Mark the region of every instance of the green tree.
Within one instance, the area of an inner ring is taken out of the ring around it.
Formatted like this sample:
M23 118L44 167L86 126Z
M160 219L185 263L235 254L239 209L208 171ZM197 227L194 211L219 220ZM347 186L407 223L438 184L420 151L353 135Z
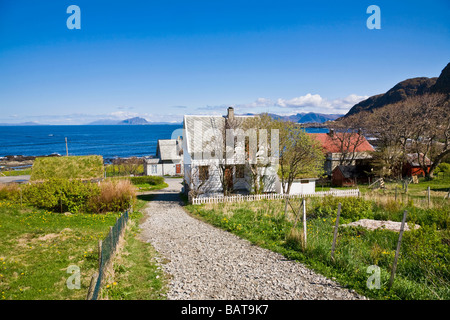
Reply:
M294 179L317 177L323 174L323 164L325 159L319 142L307 135L304 129L298 124L287 121L274 120L274 126L279 129L279 134L280 140L279 144L280 148L279 153L279 175L281 179L282 188L284 193L289 194Z

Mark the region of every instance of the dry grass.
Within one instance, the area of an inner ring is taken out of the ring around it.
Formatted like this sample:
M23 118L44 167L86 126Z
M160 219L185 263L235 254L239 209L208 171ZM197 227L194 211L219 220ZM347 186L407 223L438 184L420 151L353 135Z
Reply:
M128 209L130 205L134 205L136 197L136 189L129 180L108 180L99 183L100 191L99 195L91 199L90 207L96 212L105 212L109 211L120 212Z
M14 200L14 198L20 194L20 188L18 184L14 183L9 183L11 184L0 184L0 200Z

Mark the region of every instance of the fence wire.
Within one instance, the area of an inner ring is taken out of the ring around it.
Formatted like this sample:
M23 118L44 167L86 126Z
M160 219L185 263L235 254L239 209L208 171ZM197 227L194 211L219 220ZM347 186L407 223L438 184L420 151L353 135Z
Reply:
M118 243L121 236L128 220L129 216L128 209L117 220L114 226L110 228L110 231L106 237L99 246L99 265L98 276L92 291L92 295L89 291L88 296L88 300L97 300L99 295L106 271L107 268L112 261L111 260L117 248Z

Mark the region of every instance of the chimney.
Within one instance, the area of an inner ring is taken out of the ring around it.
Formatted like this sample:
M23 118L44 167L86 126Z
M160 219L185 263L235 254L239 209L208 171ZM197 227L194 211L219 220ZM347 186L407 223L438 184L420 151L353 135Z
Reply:
M334 135L334 129L330 128L329 133L328 133L330 137L333 137Z
M227 117L229 120L233 120L234 116L234 109L233 107L229 107L228 110Z

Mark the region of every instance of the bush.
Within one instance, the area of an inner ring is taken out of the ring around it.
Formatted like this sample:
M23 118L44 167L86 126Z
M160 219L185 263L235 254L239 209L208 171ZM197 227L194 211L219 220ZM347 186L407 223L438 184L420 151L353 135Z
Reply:
M139 176L137 177L131 177L130 180L132 184L136 185L143 184L156 185L163 184L164 182L164 178L160 176Z
M24 200L33 206L39 208L57 212L64 212L68 211L74 213L84 212L88 210L87 205L89 198L98 194L99 194L100 190L97 184L83 182L79 180L53 179L41 183L37 183L26 185L23 190L23 194Z
M437 174L439 173L450 174L450 163L440 163L435 170L436 175Z
M109 181L105 181L100 184L99 189L100 189L98 194L90 198L88 206L90 211L95 213L110 212L119 212L127 210L131 206L133 205L136 198L136 191L130 181L120 179L122 180Z
M35 207L56 212L69 212L73 213L88 212L96 213L113 212L121 212L126 210L134 203L136 196L135 189L128 180L110 181L105 181L100 183L84 182L77 180L53 179L41 183L37 183L26 185L23 190L23 199L29 204Z
M16 184L0 184L0 200L5 200L14 201L19 200L20 196L20 187Z

